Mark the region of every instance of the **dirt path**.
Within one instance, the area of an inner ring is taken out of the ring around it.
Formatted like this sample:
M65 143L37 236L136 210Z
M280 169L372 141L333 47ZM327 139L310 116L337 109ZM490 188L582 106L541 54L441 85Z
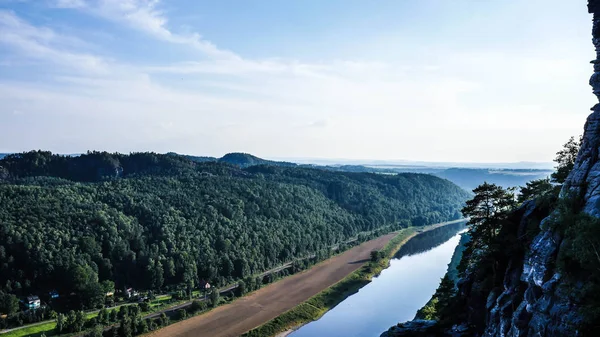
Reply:
M151 334L154 337L180 336L189 337L231 337L238 336L272 319L303 302L323 290L336 283L368 261L371 251L383 248L397 233L392 233L367 242L327 260L299 274L291 276L267 286L248 296L239 299L232 303L217 308L208 313L168 326Z

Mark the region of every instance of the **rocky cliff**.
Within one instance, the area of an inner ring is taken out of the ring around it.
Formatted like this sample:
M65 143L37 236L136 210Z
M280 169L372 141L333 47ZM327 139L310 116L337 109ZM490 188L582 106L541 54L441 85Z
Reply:
M541 221L541 231L534 239L522 263L515 258L505 272L504 288L489 294L486 305L488 315L486 325L485 336L578 336L583 332L576 330L581 320L577 304L573 302L568 287L563 287L562 276L555 264L563 239L560 233L547 228L543 223L555 221L552 214ZM600 217L600 104L596 104L586 122L581 147L574 166L561 191L561 198L571 197L580 200L582 211L594 217ZM593 16L592 41L596 51L596 59L592 61L595 70L589 81L593 91L600 101L600 0L589 0L588 9ZM521 223L531 221L532 214L535 210L535 205L531 203L525 207Z
M555 230L562 220L557 211L542 207L533 200L524 204L512 214L514 227L504 229L502 235L515 235L525 249L515 251L506 261L498 261L494 274L498 273L498 281L490 280L489 271L477 270L477 266L468 269L459 283L459 291L457 297L457 307L464 311L455 317L451 325L428 321L417 321L400 324L381 336L480 336L503 337L600 336L596 328L581 330L582 315L581 302L577 300L573 289L585 287L586 278L582 276L574 288L572 279L567 282L557 263L561 250L567 250L563 231ZM578 212L600 219L600 103L594 106L585 126L581 147L573 169L563 185L560 195L561 200L569 198L577 201ZM597 58L593 61L594 73L589 82L600 102L600 0L589 0L588 9L593 15L592 41L595 47ZM527 235L532 233L533 225L535 234L527 242Z

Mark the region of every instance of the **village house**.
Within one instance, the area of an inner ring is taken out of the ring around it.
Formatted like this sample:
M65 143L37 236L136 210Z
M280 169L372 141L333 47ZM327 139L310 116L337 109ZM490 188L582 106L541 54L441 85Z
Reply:
M139 295L139 293L135 290L132 288L128 288L125 290L125 294L127 298L131 298Z
M40 300L38 296L32 295L33 296L28 296L26 299L26 304L29 310L30 309L36 309L40 308L41 304Z
M211 287L211 286L207 281L203 280L201 280L199 284L199 287L200 289L205 291L210 289Z

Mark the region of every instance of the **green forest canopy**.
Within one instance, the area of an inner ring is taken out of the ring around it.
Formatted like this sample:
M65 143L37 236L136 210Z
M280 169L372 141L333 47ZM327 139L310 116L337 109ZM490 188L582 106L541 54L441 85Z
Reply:
M84 308L96 306L104 294L106 281L113 281L119 290L126 286L155 290L181 285L194 288L201 279L221 285L268 269L298 257L307 256L353 237L359 233L389 226L390 230L412 225L418 226L460 218L460 209L469 194L449 181L429 175L408 173L395 175L337 172L309 168L274 166L254 166L242 169L231 164L211 162L201 163L175 154L135 153L129 155L92 152L79 156L62 156L40 151L12 154L0 160L0 291L17 295L38 294L42 296L53 290L63 294L75 292Z

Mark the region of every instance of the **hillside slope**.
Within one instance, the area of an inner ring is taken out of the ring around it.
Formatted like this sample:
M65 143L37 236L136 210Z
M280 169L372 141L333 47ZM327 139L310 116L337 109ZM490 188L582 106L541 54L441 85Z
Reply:
M0 238L0 291L19 295L38 294L44 298L49 291L56 290L62 294L77 293L77 304L89 308L101 304L102 281L114 281L118 290L127 287L157 290L166 287L181 287L193 289L201 279L218 286L255 274L296 258L316 254L317 260L326 257L331 247L369 230L375 235L411 225L420 225L455 219L468 194L452 183L429 175L405 174L394 176L329 172L315 169L269 166L258 166L246 169L223 163L198 163L182 156L139 153L128 155L93 152L76 157L65 157L37 151L8 156L0 161Z

